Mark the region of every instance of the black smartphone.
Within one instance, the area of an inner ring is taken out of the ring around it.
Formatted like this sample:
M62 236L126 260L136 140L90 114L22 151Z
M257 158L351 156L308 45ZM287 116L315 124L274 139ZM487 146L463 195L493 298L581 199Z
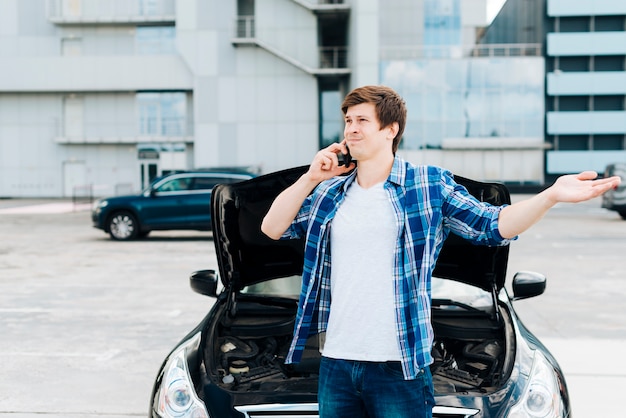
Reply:
M348 150L347 154L344 154L343 157L343 164L344 166L348 166L351 164L352 160L352 157L349 149L346 144L346 149Z

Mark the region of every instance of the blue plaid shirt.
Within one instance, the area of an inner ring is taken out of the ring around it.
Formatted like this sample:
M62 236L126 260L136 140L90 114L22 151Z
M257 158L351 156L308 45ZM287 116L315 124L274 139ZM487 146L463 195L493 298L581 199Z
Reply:
M433 339L431 320L431 279L437 258L447 235L452 232L475 243L485 245L505 245L511 241L502 237L498 230L498 216L502 207L493 206L479 201L454 181L450 172L434 166L415 166L396 157L390 175L384 185L394 208L399 237L396 248L393 274L397 333L405 379L415 379L422 368L432 363L431 350ZM302 286L292 343L285 363L297 363L301 359L308 337L326 331L331 303L330 282L331 272L330 232L333 218L349 187L356 177L356 169L351 175L336 177L321 183L305 201L290 227L283 235L282 239L306 237Z

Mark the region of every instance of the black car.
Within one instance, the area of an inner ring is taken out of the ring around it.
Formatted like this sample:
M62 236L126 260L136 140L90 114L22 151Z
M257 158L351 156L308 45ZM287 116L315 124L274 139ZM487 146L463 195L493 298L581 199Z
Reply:
M604 177L619 176L622 181L616 189L608 191L602 195L602 200L601 207L617 212L621 218L626 220L626 163L614 163L609 165L605 168Z
M190 276L192 290L216 299L208 315L169 353L157 375L150 403L150 417L316 417L318 373L320 357L317 337L310 337L301 364L285 365L284 360L291 340L298 300L303 262L303 240L272 241L260 231L260 223L275 196L299 177L307 167L302 167L270 174L240 183L215 186L212 198L213 235L219 270L199 270ZM452 234L445 242L436 266L432 286L432 316L435 338L432 350L435 361L431 366L436 397L433 417L516 417L570 417L570 402L563 374L553 356L522 323L514 311L512 301L543 294L546 284L546 278L538 273L518 272L512 280L512 298L504 287L509 247L474 246ZM509 193L503 185L456 177L475 196L498 206L510 202Z
M213 171L176 172L159 178L152 182L141 194L124 196L108 197L94 202L92 213L93 226L103 230L116 240L128 240L147 236L152 230L194 230L207 231L211 230L211 214L210 210L211 192L215 184L225 184L243 181L254 177L253 172L225 171Z

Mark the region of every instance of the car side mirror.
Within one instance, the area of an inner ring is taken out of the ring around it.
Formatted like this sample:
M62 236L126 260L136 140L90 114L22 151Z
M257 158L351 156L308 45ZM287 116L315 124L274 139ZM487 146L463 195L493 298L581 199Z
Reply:
M200 270L192 273L190 277L190 287L197 293L208 296L213 297L217 297L218 276L215 270Z
M513 293L513 300L519 300L534 297L543 294L546 288L547 280L545 276L539 273L526 271L516 272L514 276L512 285Z

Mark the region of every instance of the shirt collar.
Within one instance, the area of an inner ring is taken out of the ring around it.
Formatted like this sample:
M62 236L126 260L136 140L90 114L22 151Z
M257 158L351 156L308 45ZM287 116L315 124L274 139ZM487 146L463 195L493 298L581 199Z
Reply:
M406 166L405 162L401 158L396 155L393 162L392 169L388 178L387 181L399 186L403 187L405 185L406 173ZM356 178L356 174L358 169L358 165L357 168L347 175L346 179L341 186L345 192L351 184Z
M394 160L391 172L388 178L388 181L395 184L403 187L405 185L406 171L406 165L402 159L396 155L394 158Z

